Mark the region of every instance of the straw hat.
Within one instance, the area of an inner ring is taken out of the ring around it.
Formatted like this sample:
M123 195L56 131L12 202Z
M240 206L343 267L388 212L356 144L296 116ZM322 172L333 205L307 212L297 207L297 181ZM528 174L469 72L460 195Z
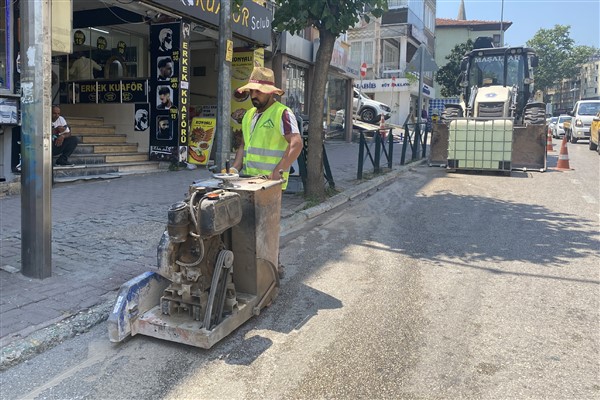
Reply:
M274 74L272 70L268 68L262 67L255 67L252 72L250 76L249 80L247 84L237 89L237 92L241 93L247 91L254 89L267 94L274 94L283 95L284 91L278 88L274 84Z

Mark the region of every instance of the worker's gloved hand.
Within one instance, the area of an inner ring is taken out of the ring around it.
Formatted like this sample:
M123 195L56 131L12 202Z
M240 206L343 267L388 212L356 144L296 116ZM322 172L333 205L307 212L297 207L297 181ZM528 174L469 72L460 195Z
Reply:
M221 173L226 174L224 173L235 174L239 174L239 171L235 168L230 166L229 171L228 173L224 167L221 171Z

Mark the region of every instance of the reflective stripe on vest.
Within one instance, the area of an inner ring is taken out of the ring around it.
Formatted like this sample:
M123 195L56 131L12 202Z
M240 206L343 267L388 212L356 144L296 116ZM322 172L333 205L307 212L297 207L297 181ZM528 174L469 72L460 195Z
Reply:
M252 108L245 113L242 123L243 136L245 145L243 161L244 168L243 172L248 175L257 176L267 176L271 174L283 157L288 148L289 144L281 131L281 123L283 112L288 108L279 102L275 102L259 117L252 131L251 126L252 118L256 112L256 108ZM283 178L287 181L282 184L282 190L285 190L289 176L289 171L284 171Z

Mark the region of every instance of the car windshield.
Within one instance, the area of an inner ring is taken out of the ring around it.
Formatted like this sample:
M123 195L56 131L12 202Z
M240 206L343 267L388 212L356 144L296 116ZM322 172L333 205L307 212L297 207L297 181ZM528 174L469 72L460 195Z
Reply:
M525 63L524 55L513 55L507 56L506 61L507 82L504 82L504 66L505 57L502 55L484 55L480 56L475 56L470 60L471 65L469 73L469 81L471 86L475 85L479 87L491 85L504 85L511 86L517 84L520 88L523 84L522 79Z
M571 119L571 117L569 116L560 116L558 119L558 123L561 123L565 121L570 121Z
M599 110L600 112L600 102L595 102L593 103L581 103L578 110L578 114L581 115L587 115L591 116L595 115Z
M552 117L550 123L551 124L556 123L558 121L558 117Z

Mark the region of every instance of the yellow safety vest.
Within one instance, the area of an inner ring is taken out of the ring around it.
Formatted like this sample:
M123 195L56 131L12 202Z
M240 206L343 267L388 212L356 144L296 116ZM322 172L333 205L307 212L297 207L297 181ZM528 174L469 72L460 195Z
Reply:
M242 128L244 141L243 170L243 174L254 176L271 174L284 155L289 145L287 141L283 136L281 129L282 113L288 108L284 105L276 101L259 117L253 130L251 127L252 118L256 112L256 108L252 108L245 113L242 122ZM289 170L283 172L283 178L285 181L282 186L282 190L286 189L289 176Z

